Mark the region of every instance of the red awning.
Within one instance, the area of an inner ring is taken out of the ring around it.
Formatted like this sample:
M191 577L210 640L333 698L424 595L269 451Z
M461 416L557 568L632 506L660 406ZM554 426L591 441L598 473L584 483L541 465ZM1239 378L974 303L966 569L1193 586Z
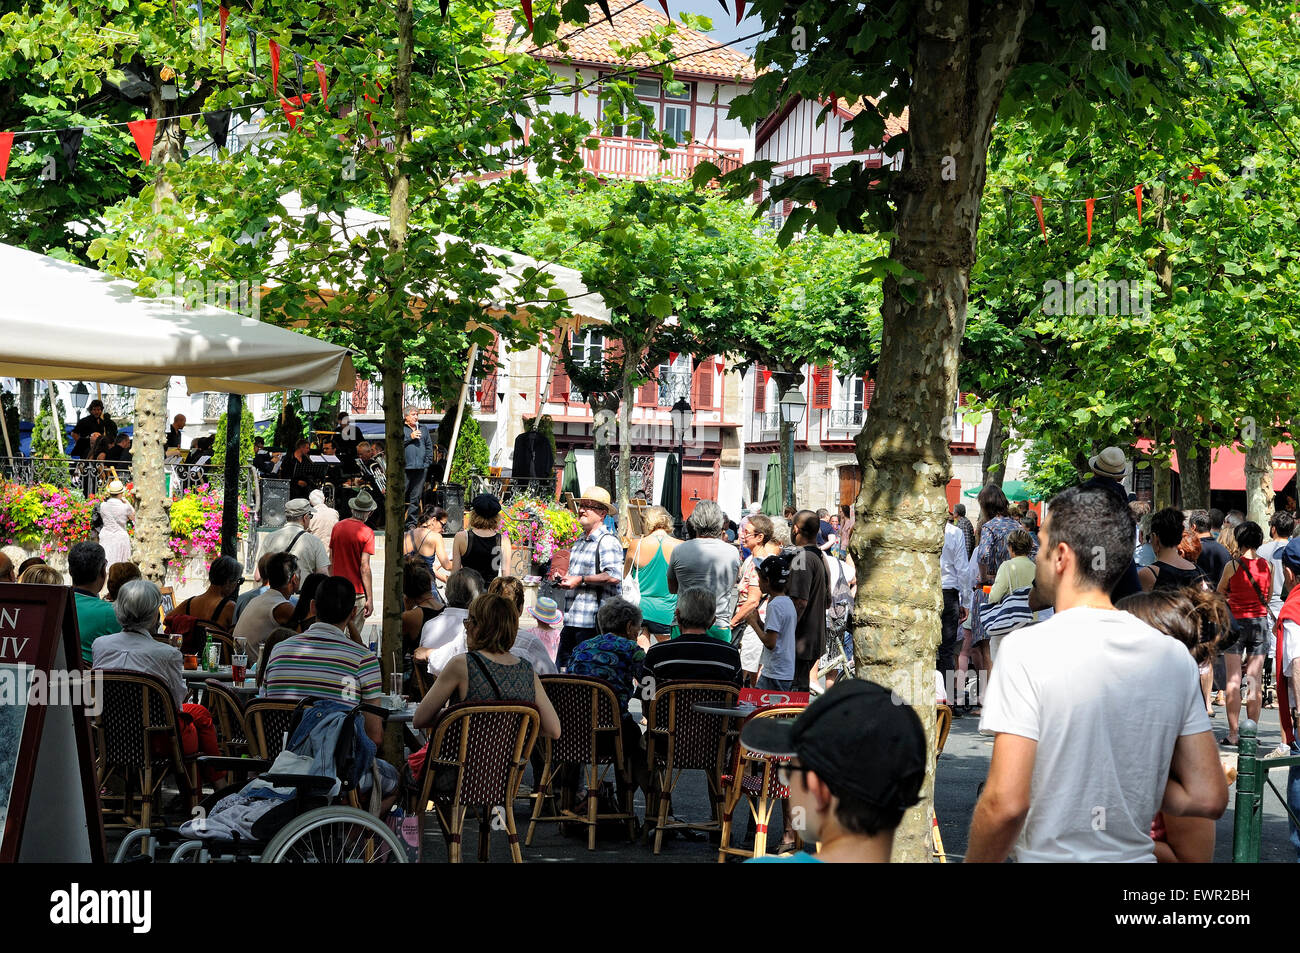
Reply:
M1235 444L1231 447L1221 447L1213 450L1210 475L1210 486L1212 490L1245 491L1245 456L1239 445ZM1286 444L1276 444L1273 449L1273 483L1275 492L1282 490L1295 474L1296 466L1293 446ZM1142 451L1149 450L1152 445L1150 440L1144 439L1137 442L1136 449ZM1171 457L1171 468L1176 472L1180 471L1176 450Z

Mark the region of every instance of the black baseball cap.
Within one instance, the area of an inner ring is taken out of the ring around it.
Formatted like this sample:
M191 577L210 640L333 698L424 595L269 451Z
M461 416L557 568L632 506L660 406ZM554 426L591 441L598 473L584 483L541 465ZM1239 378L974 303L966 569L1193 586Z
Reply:
M774 554L763 559L757 566L757 572L771 583L775 583L782 586L788 583L791 575L791 557L783 554Z
M480 515L486 518L491 518L497 516L501 510L501 502L494 496L486 492L475 497L471 503L472 509Z
M836 796L850 795L880 809L901 811L918 803L927 763L927 745L920 719L910 706L898 701L890 690L866 680L842 679L793 720L774 718L752 718L742 729L741 742L757 753L779 757L797 757L804 766L814 769Z

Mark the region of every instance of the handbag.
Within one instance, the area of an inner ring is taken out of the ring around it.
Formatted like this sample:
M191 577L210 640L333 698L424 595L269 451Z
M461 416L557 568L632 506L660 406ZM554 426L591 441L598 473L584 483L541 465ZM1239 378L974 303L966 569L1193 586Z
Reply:
M640 607L642 596L640 588L638 575L639 569L638 562L640 545L643 540L639 540L637 545L636 552L632 561L632 572L621 581L620 590L621 597L633 605Z
M980 621L989 636L1002 636L1034 622L1034 614L1029 605L1029 596L1032 586L1026 586L1007 594L1001 601L994 603L986 603L980 607Z

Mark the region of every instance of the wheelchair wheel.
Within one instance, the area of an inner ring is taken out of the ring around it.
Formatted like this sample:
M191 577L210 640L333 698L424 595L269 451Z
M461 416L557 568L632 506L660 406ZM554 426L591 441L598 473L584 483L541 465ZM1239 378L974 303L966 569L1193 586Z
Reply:
M406 863L408 859L405 845L386 824L367 812L344 806L326 806L309 811L286 824L268 844L260 859L264 863Z

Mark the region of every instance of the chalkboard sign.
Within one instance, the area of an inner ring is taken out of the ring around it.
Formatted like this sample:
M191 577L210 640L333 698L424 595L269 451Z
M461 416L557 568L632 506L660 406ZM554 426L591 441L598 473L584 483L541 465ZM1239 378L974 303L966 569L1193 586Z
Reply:
M69 587L13 584L0 587L0 861L102 862L106 855L88 713L102 698L93 679L81 669L80 646L72 591Z

